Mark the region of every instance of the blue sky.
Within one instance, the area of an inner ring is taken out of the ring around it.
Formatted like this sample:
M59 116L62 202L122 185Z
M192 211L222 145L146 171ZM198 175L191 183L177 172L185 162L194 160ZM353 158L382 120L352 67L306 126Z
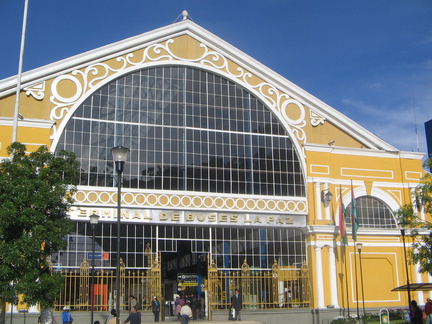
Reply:
M186 8L193 21L238 48L341 112L394 146L401 150L426 152L426 143L423 123L432 118L432 0L401 1L397 0L272 0L265 1L247 0L190 1L172 0L147 1L141 0L29 0L29 6L24 63L24 72L53 62L173 23ZM0 0L0 80L17 74L24 0Z

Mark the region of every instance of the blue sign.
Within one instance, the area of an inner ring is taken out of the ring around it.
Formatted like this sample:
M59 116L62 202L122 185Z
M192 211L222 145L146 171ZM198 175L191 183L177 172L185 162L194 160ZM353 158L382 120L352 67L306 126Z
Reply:
M91 252L90 251L87 255L87 259L90 260L94 259L95 260L102 260L103 253L101 252L95 252L93 257L93 253Z

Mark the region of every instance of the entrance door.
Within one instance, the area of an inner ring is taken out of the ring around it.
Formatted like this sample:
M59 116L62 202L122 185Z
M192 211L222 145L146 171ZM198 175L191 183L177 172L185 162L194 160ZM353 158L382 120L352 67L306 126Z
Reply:
M191 240L177 240L177 252L162 252L162 276L164 291L164 296L166 300L173 300L175 294L182 292L194 293L194 295L199 296L202 292L202 285L206 276L207 270L206 253L196 253L192 251Z

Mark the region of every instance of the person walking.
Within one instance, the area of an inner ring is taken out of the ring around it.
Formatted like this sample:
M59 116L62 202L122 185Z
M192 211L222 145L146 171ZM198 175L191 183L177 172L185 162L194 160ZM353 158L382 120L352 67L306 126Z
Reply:
M112 309L110 313L111 315L111 317L107 319L106 323L109 324L117 324L117 313L116 309ZM122 324L123 324L123 321L120 320L119 323Z
M154 315L154 320L155 322L159 322L160 308L160 304L156 296L153 297L152 306L152 311Z
M411 304L411 309L410 314L411 324L423 324L423 314L421 310L418 306L416 301L412 299Z
M137 303L137 300L134 295L130 295L129 298L129 312L133 311L132 310L132 307L136 307ZM138 308L137 309L138 311Z
M176 296L175 305L175 315L179 318L177 319L181 319L181 309L186 303L185 298L184 300L183 296L178 295Z
M129 323L133 324L141 324L141 313L137 311L136 307L134 305L131 310L131 312L128 317L125 321L125 323L131 322Z
M237 320L241 321L240 311L242 307L242 298L240 294L238 289L235 289L235 292L233 296L232 295L231 303L232 307L235 311L234 317L233 320Z
M197 319L197 299L193 292L192 292L189 297L190 305L189 305L192 311L192 319L195 320Z
M427 324L432 324L432 300L429 298L427 298L427 301L425 305L426 323Z
M205 300L204 293L201 293L200 297L199 298L199 303L201 307L200 308L199 318L201 319L205 317Z
M73 322L73 318L71 314L70 310L68 306L66 306L63 308L62 317L62 323L65 324L71 324Z
M181 324L188 324L188 323L192 316L192 310L189 305L191 303L187 302L186 304L181 307L180 315L181 317Z

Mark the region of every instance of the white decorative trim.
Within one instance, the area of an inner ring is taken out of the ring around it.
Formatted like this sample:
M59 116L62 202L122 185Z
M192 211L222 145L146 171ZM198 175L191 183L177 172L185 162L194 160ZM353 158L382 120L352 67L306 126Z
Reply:
M384 170L372 169L350 168L346 168L342 167L340 168L341 172L341 176L349 177L354 178L354 177L361 178L386 179L394 179L394 171L392 170ZM366 174L370 173L370 175ZM358 174L355 173L358 172Z
M319 115L311 109L310 112L310 121L312 126L316 127L320 125L320 124L324 124L326 118L323 117Z
M371 196L375 197L381 200L393 211L399 210L400 206L400 205L396 200L392 193L387 192L375 186L372 187ZM368 194L366 190L366 187L362 186L354 188L354 197L357 198L363 196L367 196ZM347 191L343 196L343 202L345 206L348 206L351 201L351 189L348 193Z
M335 146L330 146L327 144L321 144L305 143L303 144L305 152L317 152L337 154L348 155L365 156L372 157L405 159L409 159L422 160L426 153L415 152L393 151L378 150L374 149L364 148L341 147Z
M32 119L27 119L27 118L23 120L18 120L18 126L21 127L28 127L35 128L48 129L52 128L55 122L51 121L52 120ZM13 118L11 117L0 117L0 126L12 126L13 124Z
M422 178L423 174L421 172L411 171L405 171L405 177L407 180L418 181Z
M35 84L31 85L27 87L24 87L23 90L25 90L27 96L32 96L37 100L43 100L45 96L45 81L41 82L43 83Z
M271 84L264 82L257 84L250 83L254 75L239 66L233 72L230 67L230 62L225 56L202 43L200 45L204 52L200 57L192 59L183 58L175 55L169 47L174 43L174 39L169 39L163 44L153 44L135 54L130 53L119 56L115 59L120 65L114 68L105 63L96 63L88 66L82 70L75 70L70 74L58 76L52 83L50 100L54 105L50 115L51 119L57 121L63 120L74 106L89 96L98 87L110 80L139 69L150 66L153 62L175 62L179 64L187 63L217 70L257 93L269 108L281 115L291 128L292 134L301 142L306 142L306 134L303 128L306 124L305 116L306 112L302 103L279 90ZM64 82L73 82L75 91L69 98L59 94L59 86ZM58 130L55 126L51 139L56 138ZM299 116L295 120L289 115Z
M123 204L125 208L130 207L148 208L191 209L231 211L252 212L300 215L304 216L308 214L308 204L306 198L292 197L255 197L251 198L242 196L236 197L223 196L219 195L199 194L162 193L158 194L153 191L148 193L131 189L126 189L123 195ZM74 196L75 202L82 206L115 207L117 203L117 192L108 188L104 188L100 190L96 187L87 187L83 186L78 189ZM270 204L273 208L268 208Z
M330 173L330 167L327 165L323 165L311 164L310 167L309 173L312 174L318 174L329 175ZM316 171L316 169L320 169L320 167L322 172Z

